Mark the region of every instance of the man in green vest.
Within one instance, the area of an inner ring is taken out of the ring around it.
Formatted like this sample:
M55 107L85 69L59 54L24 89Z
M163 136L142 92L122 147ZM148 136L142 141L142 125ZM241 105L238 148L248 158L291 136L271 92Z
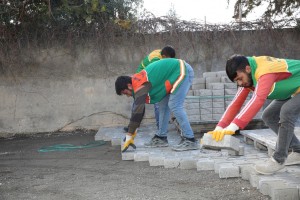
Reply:
M222 140L225 135L232 135L238 130L244 128L262 107L266 99L273 100L263 112L262 119L271 130L278 135L276 145L275 151L269 160L265 163L256 165L255 168L258 173L265 174L272 174L288 165L300 164L300 143L294 132L294 128L300 114L300 60L280 59L267 56L254 57L247 57L240 55L234 55L226 62L226 73L231 81L236 82L239 88L235 97L228 107L214 130L209 132L216 141ZM248 95L253 90L253 96L245 106L240 110Z
M138 73L144 69L150 64L156 61L158 61L165 58L175 58L176 55L175 50L172 46L167 45L162 49L158 49L153 51L142 60L136 71L136 73ZM156 122L157 129L159 126L159 107L158 103L155 103L154 106L154 111ZM127 133L128 131L128 127L124 127L124 129Z
M125 152L129 146L135 147L134 142L135 132L142 120L144 112L145 103L152 104L159 102L159 129L149 143L145 143L145 147L164 147L168 146L167 134L170 115L170 111L172 111L178 122L182 130L183 135L182 140L179 144L172 147L173 150L177 151L181 151L198 149L198 145L195 140L194 135L188 120L187 115L184 109L183 104L186 96L192 83L194 76L193 68L183 60L171 58L166 58L152 63L143 70L133 75L132 77L128 76L121 76L117 78L115 85L116 93L119 95L134 96L134 104L129 125L129 129L125 141L122 152Z

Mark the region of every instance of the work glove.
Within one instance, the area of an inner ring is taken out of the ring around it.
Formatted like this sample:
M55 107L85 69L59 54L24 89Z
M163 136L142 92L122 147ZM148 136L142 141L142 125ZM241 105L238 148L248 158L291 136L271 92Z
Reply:
M136 149L136 147L134 143L134 137L130 135L126 135L122 150L122 153L126 151L127 151L127 150L130 146L134 149Z
M225 135L231 135L235 134L235 133L239 128L236 124L232 123L227 127L225 128L220 130L219 127L217 130L217 128L213 131L209 131L208 134L212 134L212 138L218 142L218 141L222 141Z
M133 134L132 135L133 140L136 136L137 134L137 128ZM123 139L124 143L126 140L126 135Z

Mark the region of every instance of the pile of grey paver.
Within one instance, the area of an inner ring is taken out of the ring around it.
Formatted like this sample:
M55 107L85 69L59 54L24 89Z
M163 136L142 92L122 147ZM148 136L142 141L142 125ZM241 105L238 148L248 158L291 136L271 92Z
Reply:
M237 91L237 87L236 83L231 82L227 76L225 71L220 71L216 72L207 72L203 73L203 77L199 78L194 78L193 83L184 104L190 123L197 122L218 121L222 116L225 110L231 102L235 95ZM255 119L261 118L262 109L255 117ZM245 103L251 98L250 94Z
M156 167L158 166L166 168L177 168L182 170L189 169L193 169L196 171L213 171L218 174L220 178L241 178L249 181L251 185L259 190L262 194L270 196L272 200L300 200L299 192L300 182L300 167L296 165L294 166L289 166L273 175L268 176L257 174L253 168L256 163L268 161L270 151L262 148L261 147L267 144L266 140L274 140L277 136L270 137L271 131L267 129L250 130L253 132L245 132L241 131L242 135L229 136L239 140L239 144L234 144L243 148L243 153L238 155L229 149L214 150L202 148L199 141L199 150L180 152L173 151L171 147L159 148L145 148L144 143L152 138L157 130L154 124L140 126L137 136L135 139L136 150L130 149L122 154L122 160L131 160L136 162L141 161L148 162L150 166ZM109 127L105 128L100 128L94 139L101 140L110 141L112 145L122 145L125 134L122 131L122 127ZM168 136L169 146L176 145L180 141L181 137L174 124L170 124ZM258 133L263 136L265 132L266 138L248 138L252 134ZM295 130L300 137L300 127ZM233 144L223 144L229 146Z

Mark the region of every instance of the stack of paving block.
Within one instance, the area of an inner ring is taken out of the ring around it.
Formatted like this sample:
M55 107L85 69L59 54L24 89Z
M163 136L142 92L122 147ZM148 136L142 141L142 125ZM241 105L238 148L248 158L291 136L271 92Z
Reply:
M219 120L222 116L224 112L233 99L237 91L237 85L231 82L227 76L225 71L220 71L216 72L207 72L203 73L203 77L199 78L195 78L192 85L185 102L185 108L190 122L215 122ZM262 111L261 111L254 117L260 120ZM247 102L251 97L250 94L244 106Z

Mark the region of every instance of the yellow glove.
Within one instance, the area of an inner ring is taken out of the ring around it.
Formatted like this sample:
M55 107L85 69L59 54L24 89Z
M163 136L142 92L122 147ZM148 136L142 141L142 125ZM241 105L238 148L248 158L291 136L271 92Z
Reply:
M122 153L126 151L129 147L130 146L134 149L136 149L136 147L134 143L134 138L131 136L127 135L125 139L125 143L123 144Z
M136 130L132 135L133 140L136 136L137 134L137 128ZM123 140L125 143L126 139L126 135Z
M224 129L220 130L209 131L208 134L212 134L212 138L218 142L218 141L222 141L225 135L231 135L235 134L235 133L239 128L236 124L232 123L229 126Z

